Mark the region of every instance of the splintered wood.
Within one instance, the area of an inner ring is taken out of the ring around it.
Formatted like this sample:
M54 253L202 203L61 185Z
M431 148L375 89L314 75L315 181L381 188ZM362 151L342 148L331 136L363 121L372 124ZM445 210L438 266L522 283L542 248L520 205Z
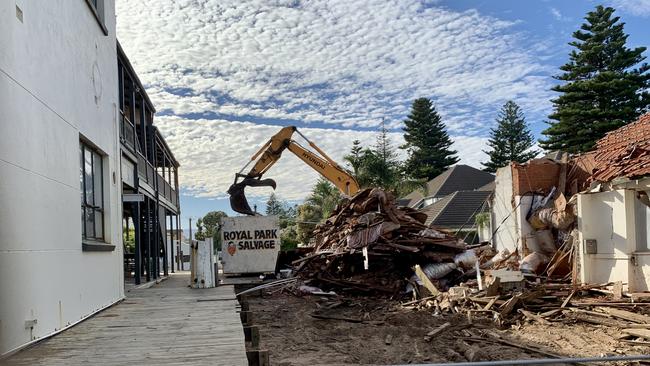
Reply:
M426 215L408 207L398 207L392 194L377 188L361 190L355 196L340 203L330 218L315 228L316 243L313 253L304 258L293 263L299 276L319 285L336 290L364 293L373 293L396 294L405 290L407 283L419 281L413 275L415 266L439 263L449 263L449 268L444 268L445 273L430 280L432 285L428 287L434 295L438 288L444 289L457 282L463 273L457 270L453 259L467 250L467 245L456 237L446 232L430 228L425 225Z

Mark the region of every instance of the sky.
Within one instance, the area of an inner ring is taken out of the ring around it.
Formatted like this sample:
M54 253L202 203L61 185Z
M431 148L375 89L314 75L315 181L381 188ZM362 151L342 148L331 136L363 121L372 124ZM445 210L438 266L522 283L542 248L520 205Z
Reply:
M431 98L443 119L462 163L480 168L489 132L501 105L512 99L521 106L535 138L539 138L552 107L554 76L568 59L572 32L578 29L586 13L599 4L615 7L629 35L628 47L650 46L650 0L564 1L534 1L336 0L310 1L288 0L116 0L117 36L157 111L155 121L179 163L182 220L199 218L209 211L221 210L233 215L226 192L236 174L267 139L285 125L293 125L341 164L356 138L367 146L373 145L383 119L396 147L403 142L401 127L413 100L419 97ZM296 204L306 197L319 175L288 151L265 176L277 180L276 196ZM262 209L272 189L247 189L250 204Z

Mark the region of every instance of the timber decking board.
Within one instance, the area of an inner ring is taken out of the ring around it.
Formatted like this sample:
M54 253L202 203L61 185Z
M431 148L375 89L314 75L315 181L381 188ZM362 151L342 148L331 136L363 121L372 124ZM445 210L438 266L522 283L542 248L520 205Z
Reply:
M243 330L238 311L238 305L232 286L222 286L210 289L189 289L189 273L178 273L171 276L165 281L146 289L131 289L124 301L103 311L71 328L0 361L3 366L28 366L125 365L247 365Z

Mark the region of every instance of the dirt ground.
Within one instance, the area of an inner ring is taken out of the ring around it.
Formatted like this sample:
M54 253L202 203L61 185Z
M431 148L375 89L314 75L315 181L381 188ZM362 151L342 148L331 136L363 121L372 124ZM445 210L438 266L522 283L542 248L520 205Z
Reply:
M526 347L565 356L596 356L650 353L650 346L629 344L617 340L618 330L605 327L580 323L573 324L559 323L544 325L530 323L518 324L500 330L490 319L472 319L472 324L468 323L467 317L459 315L435 315L429 310L405 310L395 301L371 298L353 298L337 299L312 296L297 297L286 292L246 298L253 316L253 325L258 326L260 335L260 349L269 350L271 365L294 366L301 365L406 364L550 358ZM428 342L424 338L429 332L447 322L451 323L449 327ZM616 366L638 363L609 363ZM518 345L518 347L505 344L497 339ZM312 315L328 318L317 318Z

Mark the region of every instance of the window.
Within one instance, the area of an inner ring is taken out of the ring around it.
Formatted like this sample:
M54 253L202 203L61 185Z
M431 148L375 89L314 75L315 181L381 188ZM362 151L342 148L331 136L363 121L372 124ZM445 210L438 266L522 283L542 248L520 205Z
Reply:
M104 241L104 230L103 173L103 160L101 155L94 149L83 143L80 143L80 176L81 210L82 236L83 240L93 240Z
M92 11L94 16L98 22L100 27L105 35L109 35L107 29L105 25L104 4L104 0L86 0L86 2Z

